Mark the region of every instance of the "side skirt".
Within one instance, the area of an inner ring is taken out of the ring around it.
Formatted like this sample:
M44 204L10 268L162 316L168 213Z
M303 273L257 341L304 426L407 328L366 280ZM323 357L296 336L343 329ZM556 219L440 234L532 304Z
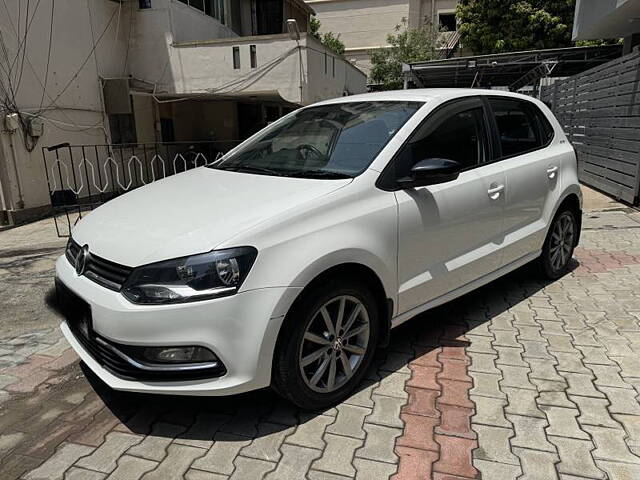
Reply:
M540 256L542 250L538 250L508 264L478 279L468 283L448 293L427 302L397 316L391 320L391 328L395 328L415 316L423 312L441 305L472 291L503 276L504 275L534 260Z

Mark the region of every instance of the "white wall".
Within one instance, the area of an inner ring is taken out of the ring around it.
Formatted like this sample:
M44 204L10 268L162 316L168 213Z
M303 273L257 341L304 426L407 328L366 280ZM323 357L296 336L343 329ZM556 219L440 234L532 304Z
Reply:
M175 93L187 94L202 93L212 93L224 95L253 95L272 98L275 93L286 101L297 104L307 104L324 99L341 96L346 89L354 93L366 92L366 77L341 57L331 53L319 42L303 34L300 43L302 49L298 50L297 43L287 35L278 35L255 37L242 37L235 39L176 45L175 53L171 55L172 76L175 80ZM240 47L241 69L233 69L233 46ZM257 59L257 68L252 69L250 65L250 45L256 45ZM324 67L325 50L327 52L328 70L326 74ZM336 63L335 77L333 73L333 57Z
M4 161L0 168L0 181L4 191L7 208L34 207L45 205L49 203L41 147L65 142L76 143L102 143L106 140L103 119L99 76L120 76L124 68L123 55L129 14L128 9L110 1L95 1L59 0L55 2L53 41L53 47L47 63L52 1L30 2L29 18L33 18L27 36L26 49L20 48L19 63L21 67L24 52L24 68L13 69L12 78L18 108L24 113L24 118L41 110L40 116L45 122L45 133L34 150L29 153L24 147L21 133L0 132L0 148L3 152ZM10 63L15 58L25 33L24 23L26 4L23 0L6 0L7 11L4 3L0 3L0 31L6 45ZM45 75L47 92L40 108ZM101 35L101 40L92 54L93 45ZM5 75L0 73L3 83L8 83ZM0 56L0 62L6 67L6 60Z

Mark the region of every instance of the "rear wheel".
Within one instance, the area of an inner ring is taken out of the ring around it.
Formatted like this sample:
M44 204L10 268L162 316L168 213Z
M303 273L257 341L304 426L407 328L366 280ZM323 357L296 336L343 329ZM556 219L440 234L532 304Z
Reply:
M559 212L555 217L553 221L544 244L541 256L539 260L541 269L544 275L548 278L554 280L559 278L567 273L573 254L578 233L578 225L574 214L571 210L567 209Z
M367 287L357 282L330 281L305 293L288 315L282 330L274 361L273 383L277 391L297 405L306 409L320 409L344 400L360 382L372 360L378 340L378 314L375 300Z

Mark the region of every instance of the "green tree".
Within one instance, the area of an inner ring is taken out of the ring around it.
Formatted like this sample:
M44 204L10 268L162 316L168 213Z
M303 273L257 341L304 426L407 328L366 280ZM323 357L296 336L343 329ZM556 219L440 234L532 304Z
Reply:
M439 43L438 38L439 32L430 23L418 28L408 28L406 19L402 19L402 23L396 27L396 33L387 35L388 47L370 52L372 67L370 75L371 80L383 90L402 89L403 83L402 64L429 60L434 58L436 49Z
M339 38L339 34L337 35L331 32L320 33L321 23L315 16L312 16L309 24L309 34L320 41L321 43L334 52L339 55L345 54L345 45Z
M476 54L484 54L549 48L568 47L572 45L571 37L575 5L575 0L460 0L457 7L457 16L460 26L461 41Z

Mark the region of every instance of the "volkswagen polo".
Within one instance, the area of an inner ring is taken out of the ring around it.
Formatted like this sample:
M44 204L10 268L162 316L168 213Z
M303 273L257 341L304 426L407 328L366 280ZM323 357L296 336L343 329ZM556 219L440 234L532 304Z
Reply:
M458 89L433 89L366 94L336 99L302 108L278 120L212 164L157 181L107 202L79 222L74 228L66 250L56 263L56 281L68 313L60 329L88 367L111 388L128 391L194 395L229 395L269 386L302 408L317 409L345 399L363 378L376 350L388 341L390 330L419 313L458 297L532 261L550 280L565 275L580 234L582 201L577 176L576 154L550 110L539 100L507 92Z

